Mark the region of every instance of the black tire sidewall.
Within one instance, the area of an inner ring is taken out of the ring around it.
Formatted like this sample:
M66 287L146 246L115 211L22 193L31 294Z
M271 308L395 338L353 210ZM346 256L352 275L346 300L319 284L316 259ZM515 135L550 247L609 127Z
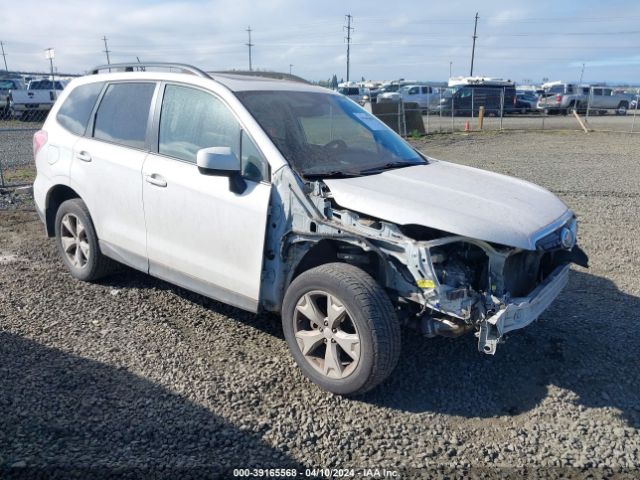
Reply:
M57 210L55 222L55 238L59 253L65 265L74 277L83 281L89 281L95 277L99 266L100 252L97 235L94 228L93 223L85 205L80 199L72 199L63 202ZM84 267L80 268L76 267L69 262L63 249L61 238L61 226L62 218L69 213L75 215L83 222L85 229L90 249L90 257Z
M357 393L367 383L374 372L375 364L374 357L375 353L373 331L370 321L366 316L360 304L347 283L319 272L309 271L294 280L287 291L283 304L282 316L284 335L293 356L304 375L322 388L337 394L347 395ZM293 320L295 307L299 299L305 294L314 290L322 290L337 297L345 306L349 312L358 332L361 350L359 362L354 372L344 379L331 379L319 373L307 362L299 348L294 333Z

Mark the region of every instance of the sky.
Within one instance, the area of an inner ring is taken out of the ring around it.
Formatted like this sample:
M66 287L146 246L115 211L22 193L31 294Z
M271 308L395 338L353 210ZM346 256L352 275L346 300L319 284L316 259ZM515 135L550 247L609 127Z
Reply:
M97 65L107 63L103 36L107 36L111 62L166 61L190 63L208 71L248 68L247 27L252 27L252 68L293 73L309 80L327 80L335 73L339 79L346 79L346 14L352 14L351 80L405 79L443 81L449 77L450 66L453 76L469 75L475 13L479 12L474 74L514 80L519 83L540 82L544 79L570 81L579 80L584 63L583 81L640 84L640 0L554 0L482 0L413 1L345 0L340 1L276 0L195 0L189 1L167 0L77 0L61 1L27 0L0 8L0 39L4 44L8 69L23 71L46 71L50 67L43 50L50 47L55 49L54 65L58 72L82 73ZM0 69L5 68L0 57Z

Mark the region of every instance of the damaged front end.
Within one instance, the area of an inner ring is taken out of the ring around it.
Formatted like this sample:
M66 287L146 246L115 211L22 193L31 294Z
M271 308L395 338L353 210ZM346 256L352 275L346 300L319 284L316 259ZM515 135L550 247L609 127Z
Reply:
M479 351L493 355L498 344L506 333L529 325L550 305L567 283L570 262L587 267L588 258L576 244L577 226L575 217L570 210L546 228L532 235L535 251L452 234L420 225L398 225L352 211L337 204L328 187L321 180L301 185L283 178L276 182L278 201L272 203L282 205L282 210L271 214L263 282L263 300L275 311L282 293L301 264L312 265L325 261L315 255L355 264L371 274L387 290L403 323L418 329L427 337L442 336L455 337L471 331L477 331Z

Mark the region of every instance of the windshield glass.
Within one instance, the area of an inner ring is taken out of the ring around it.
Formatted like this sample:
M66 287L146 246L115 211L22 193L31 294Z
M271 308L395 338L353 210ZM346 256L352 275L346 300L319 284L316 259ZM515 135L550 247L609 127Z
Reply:
M347 98L332 94L316 92L260 91L237 92L238 97L254 117L293 168L302 176L355 175L371 173L385 169L426 163L424 159L403 140L375 117Z

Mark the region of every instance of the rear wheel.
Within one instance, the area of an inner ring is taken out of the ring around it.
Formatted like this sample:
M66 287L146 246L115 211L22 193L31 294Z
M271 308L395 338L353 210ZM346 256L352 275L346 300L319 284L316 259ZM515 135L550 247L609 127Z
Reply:
M627 114L628 106L629 106L627 102L620 102L616 110L616 114L619 115L625 115Z
M55 221L55 234L59 252L63 261L73 276L79 280L88 281L96 280L112 272L116 264L102 254L99 247L98 240L93 224L87 208L83 201L78 198L74 198L63 202L58 209Z
M357 395L372 389L388 377L396 366L400 352L400 328L392 305L386 293L376 281L364 271L351 265L340 263L331 263L309 270L295 279L288 289L284 298L282 316L284 334L293 357L304 375L322 388L334 393L346 395Z

